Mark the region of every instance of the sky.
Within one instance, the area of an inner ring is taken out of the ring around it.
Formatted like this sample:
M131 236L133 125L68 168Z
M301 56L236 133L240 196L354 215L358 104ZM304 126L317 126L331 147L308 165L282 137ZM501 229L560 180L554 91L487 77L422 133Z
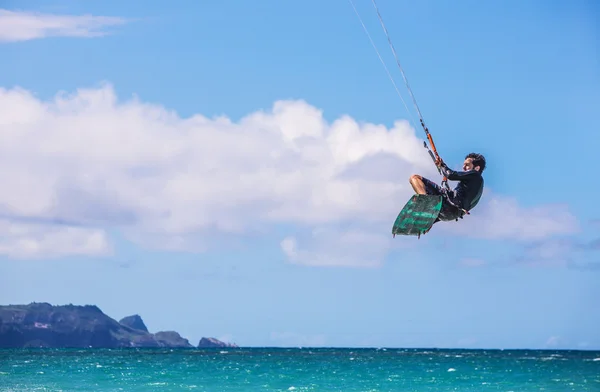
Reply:
M382 0L376 1L412 90L442 158L457 170L468 152L480 152L487 158L482 202L463 221L439 223L424 237L391 237L391 227L398 213L413 193L408 178L418 173L438 182L442 181L423 145L425 134L370 0L352 0L408 106L406 110L349 1L178 1L176 8L161 1L4 0L0 7L0 303L94 304L115 319L139 313L151 331L175 330L196 345L201 337L213 337L242 346L285 346L599 349L600 207L598 203L597 155L600 99L599 5L589 0L476 2Z

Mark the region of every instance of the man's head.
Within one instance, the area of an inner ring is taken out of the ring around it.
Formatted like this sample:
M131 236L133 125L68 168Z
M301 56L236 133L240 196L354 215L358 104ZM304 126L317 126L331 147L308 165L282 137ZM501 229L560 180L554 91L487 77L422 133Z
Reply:
M463 171L477 170L481 173L485 170L486 162L484 156L480 154L474 153L469 153L465 158L463 165Z

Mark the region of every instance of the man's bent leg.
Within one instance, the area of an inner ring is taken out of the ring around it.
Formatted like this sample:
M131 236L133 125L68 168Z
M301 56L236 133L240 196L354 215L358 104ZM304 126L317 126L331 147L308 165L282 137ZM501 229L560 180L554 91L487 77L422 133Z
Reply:
M415 193L423 195L443 195L443 191L441 187L433 182L419 175L416 174L411 176L409 181Z
M426 190L425 185L423 181L423 178L419 175L415 174L410 177L409 181L415 193L423 195L426 194Z

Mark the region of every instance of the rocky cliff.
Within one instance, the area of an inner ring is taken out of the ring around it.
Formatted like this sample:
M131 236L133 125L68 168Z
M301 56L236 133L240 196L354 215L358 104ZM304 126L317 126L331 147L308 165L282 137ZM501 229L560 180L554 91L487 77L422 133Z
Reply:
M214 338L207 338L203 337L200 341L198 345L199 348L203 348L224 347L235 348L239 346L234 344L226 343Z
M149 332L145 324L140 316L136 314L137 315L128 316L120 320L119 323L128 327L146 332Z
M74 305L54 306L47 303L32 303L28 305L18 305L0 306L0 348L42 347L61 348L71 347L78 348L165 347L193 347L188 340L181 337L177 332L172 331L149 333L140 316L136 315L127 317L118 322L105 314L96 306L92 305L78 306Z

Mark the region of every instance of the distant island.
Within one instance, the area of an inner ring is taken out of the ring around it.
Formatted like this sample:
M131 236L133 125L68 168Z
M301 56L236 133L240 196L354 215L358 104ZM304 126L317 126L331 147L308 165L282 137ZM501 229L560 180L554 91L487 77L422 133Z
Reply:
M0 348L24 348L33 347L56 348L107 348L144 347L190 348L237 347L237 345L220 341L214 338L203 337L197 346L190 344L188 340L182 337L176 331L161 331L151 334L139 314L129 316L117 321L106 315L96 305L66 305L54 306L48 303L31 303L27 305L14 305L0 306Z

